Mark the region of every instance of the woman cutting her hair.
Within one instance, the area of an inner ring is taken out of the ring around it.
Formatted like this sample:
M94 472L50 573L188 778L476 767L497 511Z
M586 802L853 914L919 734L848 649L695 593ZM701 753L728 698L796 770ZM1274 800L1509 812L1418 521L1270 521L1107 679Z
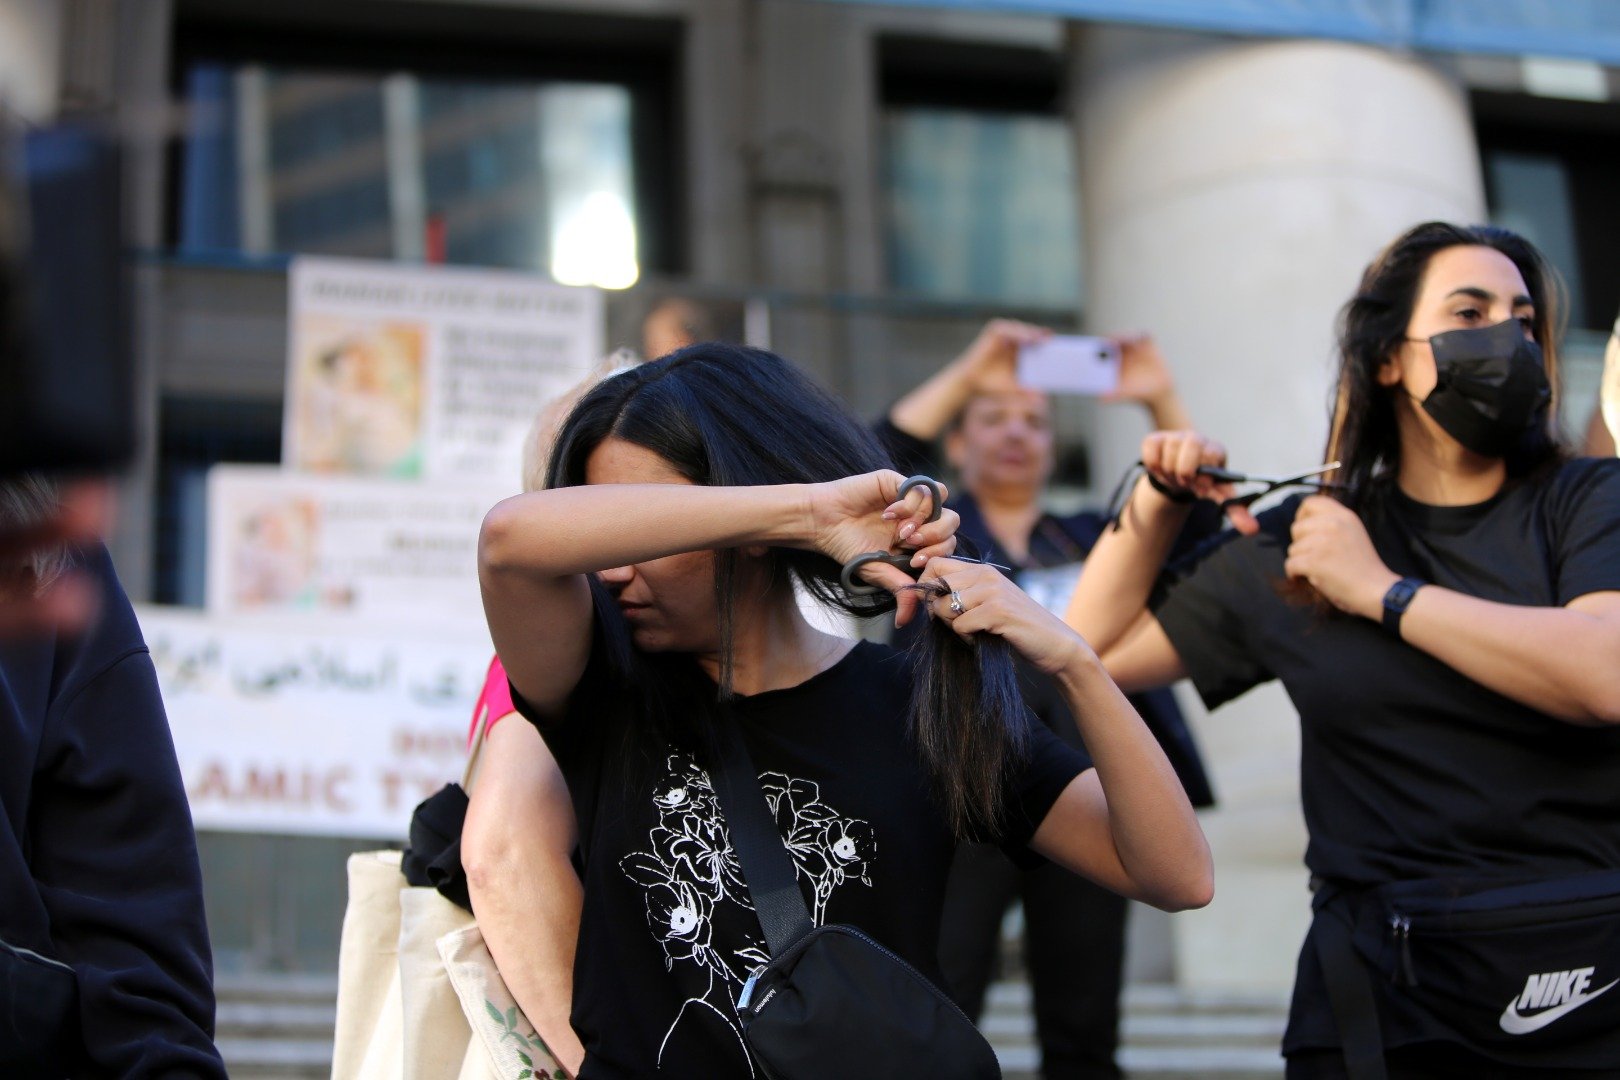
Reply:
M1427 224L1403 234L1368 269L1341 318L1341 372L1326 459L1343 462L1330 493L1295 498L1257 518L1234 509L1235 530L1154 583L1191 498L1231 494L1199 469L1226 464L1221 445L1193 434L1152 434L1142 446L1146 475L1088 563L1067 617L1127 690L1189 677L1211 708L1277 677L1301 714L1301 782L1317 913L1300 961L1284 1049L1290 1077L1346 1076L1611 1076L1620 1057L1620 996L1599 998L1620 972L1620 750L1620 461L1569 458L1552 435L1550 406L1557 373L1549 269L1528 242L1501 229Z
M537 725L564 772L577 816L585 898L573 982L573 1025L586 1049L580 1077L751 1077L754 1067L742 1038L736 1003L747 977L769 957L711 780L718 723L734 724L753 761L816 924L852 923L932 978L944 881L957 838L977 835L1042 854L1119 891L1171 909L1206 904L1212 881L1207 849L1189 804L1157 744L1080 638L990 567L951 559L957 518L948 509L933 521L926 487L900 499L900 482L864 428L837 402L777 356L755 350L705 343L605 380L586 395L560 430L545 489L504 501L484 521L479 568L490 627L521 712ZM896 609L904 622L925 606L940 623L915 659L815 631L798 611L793 583L858 615ZM1025 713L1017 697L1010 649L1062 682L1096 766L1091 768ZM875 600L839 590L840 565L865 552L895 550L921 579L882 561L861 572L881 589Z

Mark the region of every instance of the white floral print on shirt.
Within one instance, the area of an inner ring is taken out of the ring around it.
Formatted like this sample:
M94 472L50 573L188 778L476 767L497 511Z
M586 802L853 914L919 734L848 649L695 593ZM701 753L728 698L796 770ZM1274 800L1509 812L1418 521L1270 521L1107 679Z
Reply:
M695 965L707 980L705 992L684 1002L665 1035L659 1058L689 1009L702 1008L713 1012L731 1029L743 1058L747 1058L735 1002L748 975L770 959L762 937L753 921L753 907L709 777L688 753L670 754L666 774L653 791L660 821L649 831L649 850L629 853L619 863L625 875L644 889L648 927L665 952L667 969L674 970L676 964ZM767 771L758 780L797 870L812 885L812 920L821 926L833 891L853 881L871 887L870 866L876 852L876 838L869 822L843 817L820 800L819 784ZM750 929L739 946L728 949L713 940L713 923L726 904L748 912Z

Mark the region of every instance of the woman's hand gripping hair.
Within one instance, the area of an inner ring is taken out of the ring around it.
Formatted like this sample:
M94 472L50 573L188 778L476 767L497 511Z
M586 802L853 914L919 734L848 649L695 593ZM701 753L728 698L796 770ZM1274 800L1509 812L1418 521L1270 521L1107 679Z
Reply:
M1089 645L1072 629L992 566L940 557L929 561L917 585L926 596L930 615L945 622L952 631L965 638L985 633L1002 639L1025 660L1045 674L1055 675L1067 668L1076 657L1090 654Z
M934 511L928 487L916 487L901 500L899 490L906 478L896 471L884 470L810 486L806 516L809 523L804 531L812 547L842 564L859 554L872 551L912 552L911 567L921 568L931 559L955 552L959 515L944 507L936 520L928 521ZM869 563L859 573L868 583L884 587L896 595L898 625L908 621L922 600L915 591L913 577L900 568L884 563ZM948 498L948 490L940 484L941 498Z

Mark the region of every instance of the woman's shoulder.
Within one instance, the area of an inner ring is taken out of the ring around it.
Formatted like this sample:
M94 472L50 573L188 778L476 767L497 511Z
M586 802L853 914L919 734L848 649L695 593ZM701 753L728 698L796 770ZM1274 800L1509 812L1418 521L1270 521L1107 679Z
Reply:
M1550 480L1553 485L1568 488L1577 488L1594 485L1611 485L1620 483L1620 457L1583 457L1572 458L1561 463L1553 472Z
M1557 519L1578 513L1594 499L1611 506L1620 506L1620 457L1601 458L1589 457L1576 457L1561 463L1542 477L1534 486L1536 499Z

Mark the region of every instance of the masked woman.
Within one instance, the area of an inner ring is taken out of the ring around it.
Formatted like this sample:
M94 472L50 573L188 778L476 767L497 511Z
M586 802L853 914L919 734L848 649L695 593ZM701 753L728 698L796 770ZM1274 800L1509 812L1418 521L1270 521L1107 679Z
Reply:
M754 1076L736 1005L746 979L768 956L711 779L718 718L733 718L790 853L814 922L854 924L930 977L937 977L935 951L945 878L957 837L974 834L1037 852L1117 890L1172 909L1207 903L1212 873L1198 823L1163 753L1082 640L992 568L951 559L957 518L949 509L931 523L926 488L899 499L901 479L849 411L780 358L757 350L705 343L605 380L586 395L560 430L545 489L504 501L487 516L480 544L480 575L492 634L522 713L537 725L566 777L578 822L584 901L574 972L572 1025L586 1048L580 1077ZM798 611L794 582L856 614L896 608L904 622L924 603L941 625L919 650L918 673L898 653L817 632ZM1011 651L1061 681L1096 767L1092 768L1022 711ZM874 562L862 573L884 589L876 602L839 591L839 565L864 552L896 549L936 594L893 565Z
M1341 317L1341 372L1326 458L1343 462L1330 493L1293 499L1255 519L1235 509L1236 531L1156 582L1164 554L1193 498L1231 494L1199 469L1226 463L1222 447L1195 434L1152 434L1142 446L1146 475L1088 563L1068 616L1127 690L1189 677L1212 708L1271 678L1280 679L1301 715L1301 783L1317 912L1301 955L1285 1044L1289 1077L1344 1076L1611 1075L1620 1057L1620 996L1599 998L1620 966L1620 680L1620 461L1568 458L1552 434L1551 391L1557 377L1551 273L1530 244L1504 230L1429 223L1402 235L1371 264Z

